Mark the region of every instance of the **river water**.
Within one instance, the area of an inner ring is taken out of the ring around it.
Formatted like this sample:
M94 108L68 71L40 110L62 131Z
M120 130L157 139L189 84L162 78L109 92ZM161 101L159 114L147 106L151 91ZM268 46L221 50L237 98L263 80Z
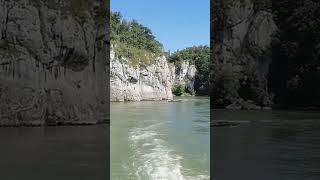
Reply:
M1 156L0 163L0 179L7 180L29 179L40 180L97 180L108 179L109 146L108 137L109 129L108 125L94 125L92 126L70 126L48 127L30 127L8 128L0 128L0 152Z
M110 163L111 169L111 180L208 180L210 172L210 141L209 118L210 120L209 98L201 98L189 97L183 98L181 102L171 102L159 101L116 103L111 103L111 132L110 155L111 159Z
M218 180L262 180L320 180L320 113L315 112L291 111L242 111L212 110L212 120L227 120L239 122L239 125L234 127L226 127L212 128L211 145L212 167L212 178Z

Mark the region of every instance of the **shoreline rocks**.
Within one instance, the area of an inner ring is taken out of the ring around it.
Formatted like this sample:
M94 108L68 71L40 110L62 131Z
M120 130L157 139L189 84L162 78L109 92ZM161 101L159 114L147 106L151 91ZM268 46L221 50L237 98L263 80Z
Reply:
M233 127L238 125L238 124L233 122L227 121L213 121L215 122L210 122L210 126L213 127Z
M241 100L236 101L236 102L229 105L225 107L225 109L234 110L272 110L272 108L270 107L265 106L261 106L254 104L254 102L253 101L240 99Z

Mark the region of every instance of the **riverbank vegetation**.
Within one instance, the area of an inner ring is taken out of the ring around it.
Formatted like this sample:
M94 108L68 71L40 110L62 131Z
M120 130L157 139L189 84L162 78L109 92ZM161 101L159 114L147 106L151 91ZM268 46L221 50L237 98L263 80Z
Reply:
M134 66L139 66L137 65L143 64L147 65L153 63L156 57L163 55L163 47L161 43L157 41L151 30L139 23L135 20L129 21L123 18L120 12L111 12L110 21L110 39L116 56L121 59L122 57L130 59L130 63Z
M273 10L276 15L275 19L280 31L278 35L279 41L273 48L273 62L271 68L271 73L269 78L270 84L270 89L275 95L274 102L286 107L309 107L320 108L320 80L320 9L320 2L317 0L296 0L292 1L286 0L273 0Z
M185 88L186 90L186 88L184 84L175 84L172 89L172 93L176 96L181 96L185 94L186 94Z

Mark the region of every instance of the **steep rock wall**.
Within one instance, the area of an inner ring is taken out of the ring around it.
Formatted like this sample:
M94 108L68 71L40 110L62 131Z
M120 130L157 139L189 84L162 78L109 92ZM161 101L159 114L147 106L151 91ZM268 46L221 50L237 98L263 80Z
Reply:
M176 66L172 63L171 62L169 68L170 66L171 76L172 74L171 79L173 79L173 82L172 82L174 85L179 84L181 84L185 86L187 91L192 94L194 94L194 90L195 76L197 72L196 66L191 64L187 61L181 61L183 62L179 65L176 65Z
M172 99L172 87L173 77L170 70L169 65L167 61L164 57L160 57L156 59L154 64L142 67L135 67L131 66L129 60L125 58L120 59L116 58L113 50L111 50L110 59L111 57L110 77L111 101L132 101L155 100L159 100Z
M269 106L272 98L268 92L268 83L267 78L269 71L269 67L272 60L272 40L278 29L274 20L274 17L272 13L272 5L270 0L254 0L232 1L223 1L219 0L213 10L214 10L212 19L214 35L213 44L214 49L213 54L213 62L217 65L227 67L234 73L237 74L237 77L240 83L240 89L238 89L239 98L247 100L251 100L256 104ZM216 99L212 99L213 104Z
M68 0L64 1L56 0L49 1L45 0L0 0L0 125L20 125L24 124L51 125L70 123L74 124L81 123L91 123L104 122L108 117L108 105L107 101L108 87L107 78L108 70L107 66L108 46L107 33L108 35L106 1L101 0L83 1Z
M184 60L180 65L174 65L174 63L169 63L165 57L158 57L155 61L155 63L150 65L137 68L130 65L129 59L125 58L120 59L116 58L115 53L112 49L111 51L110 57L111 59L110 77L111 79L110 83L111 95L111 101L137 101L160 100L165 100L173 98L172 90L173 86L179 84L183 84L190 93L194 93L194 87L195 77L197 70L195 66Z

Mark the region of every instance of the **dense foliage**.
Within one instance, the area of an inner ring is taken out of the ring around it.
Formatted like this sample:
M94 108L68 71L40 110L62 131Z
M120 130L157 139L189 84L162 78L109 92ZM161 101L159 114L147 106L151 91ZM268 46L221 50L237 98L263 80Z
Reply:
M170 55L169 60L169 61L174 63L178 70L183 60L184 61L189 61L190 64L194 64L196 66L197 72L195 78L194 90L196 95L208 95L209 91L209 76L210 48L207 46L193 46L195 47L191 47L181 50L179 50Z
M320 1L316 0L274 0L273 5L273 9L276 16L276 22L280 29L279 36L278 35L279 43L274 44L273 55L273 63L271 67L271 75L269 80L271 90L275 93L276 97L275 102L287 107L291 106L292 107L315 106L320 107L320 84L317 83L320 82L320 31Z
M157 56L162 55L163 49L162 44L156 40L150 29L140 24L136 20L128 21L122 18L122 15L118 12L111 12L110 21L110 28L111 30L110 35L111 43L115 51L117 57L120 58L124 57L130 59L132 65L136 66L140 64L148 64L152 63Z
M178 84L174 85L172 89L172 93L177 96L181 96L181 95L185 94L185 89L186 89L185 85L181 84Z

